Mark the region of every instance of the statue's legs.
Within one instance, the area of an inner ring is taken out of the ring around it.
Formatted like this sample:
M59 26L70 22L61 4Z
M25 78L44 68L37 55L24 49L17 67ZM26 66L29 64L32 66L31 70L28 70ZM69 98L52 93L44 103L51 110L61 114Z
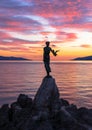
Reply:
M46 71L48 77L50 72L51 72L50 63L51 62L44 62L44 64Z

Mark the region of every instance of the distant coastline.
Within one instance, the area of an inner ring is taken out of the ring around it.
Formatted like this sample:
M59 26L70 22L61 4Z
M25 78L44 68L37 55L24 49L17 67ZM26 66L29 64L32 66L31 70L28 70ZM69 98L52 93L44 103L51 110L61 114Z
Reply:
M79 57L71 60L92 60L92 56L88 56L84 57Z
M8 61L12 60L16 60L20 61L24 60L29 61L31 59L27 59L22 57L14 57L12 56L8 57L4 56L0 56L0 60L10 60Z
M0 56L0 61L8 60L9 61L15 61L13 60L18 61L31 61L33 60L22 57L20 57L8 56L10 57L6 56ZM80 61L85 61L85 60L89 61L87 60L92 61L92 56L87 56L85 57L79 57L69 60L72 61L78 61L79 60ZM55 62L54 60L53 62Z

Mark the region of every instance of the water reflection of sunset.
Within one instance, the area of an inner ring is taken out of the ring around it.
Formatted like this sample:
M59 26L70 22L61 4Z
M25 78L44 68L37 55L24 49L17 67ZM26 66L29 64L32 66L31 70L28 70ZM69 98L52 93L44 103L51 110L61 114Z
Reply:
M89 104L88 98L91 98L92 94L92 83L90 70L92 69L92 65L91 67L92 62L83 61L85 62L79 61L81 62L62 62L61 64L55 63L57 64L52 64L53 71L54 70L56 71L53 74L55 75L55 79L56 78L58 83L57 83L59 88L61 97L65 97L64 98L69 100L72 104L74 100L76 105L77 103L80 107L81 105L81 104L85 106L86 103Z
M91 108L92 108L92 102L91 104L92 94L92 72L89 70L92 70L92 61L88 62L89 61L82 61L78 62L72 61L65 61L61 62L51 62L51 67L52 71L51 74L55 80L60 93L61 98L67 99L70 103L73 103L77 105L78 106L85 106ZM9 102L9 103L15 100L16 96L21 93L24 93L28 95L33 98L36 93L37 90L41 84L41 82L46 73L42 62L24 61L1 61L0 64L0 103L5 103Z

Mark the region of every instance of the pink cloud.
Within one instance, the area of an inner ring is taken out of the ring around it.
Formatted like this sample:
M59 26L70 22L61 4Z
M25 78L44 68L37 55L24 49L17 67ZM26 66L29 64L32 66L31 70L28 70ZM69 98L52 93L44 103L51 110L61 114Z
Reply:
M67 36L67 40L73 40L77 39L77 37L75 33L68 33Z
M9 33L0 32L0 39L11 38L11 35L7 34Z
M61 32L57 32L56 35L57 35L57 39L61 39L59 40L64 43L64 42L73 41L77 39L77 37L76 33L69 33Z
M72 33L70 33L62 31L64 27L65 29L66 27L70 28L73 28L92 32L92 17L91 19L92 13L92 0L82 0L84 1L78 0L64 0L63 2L60 0L54 0L53 2L49 0L44 1L42 0L34 0L14 1L9 2L11 1L3 0L5 1L1 1L0 8L1 13L0 16L0 29L1 27L0 36L0 45L5 45L6 47L8 46L11 51L18 50L26 51L33 47L35 48L37 47L33 46L34 44L43 45L42 41L40 42L37 38L36 41L38 42L31 42L33 41L28 42L27 40L20 40L16 38L13 36L11 36L9 32L16 32L16 34L21 33L19 34L23 34L23 36L28 34L31 38L31 34L37 35L40 34L44 36L42 37L50 36L48 35L52 34L56 36L56 38L53 42L53 46L55 42L55 44L63 43L69 41L74 41L78 38L76 34L76 32ZM91 46L87 45L83 44L85 45L81 45L81 47L85 47L87 48ZM32 46L27 47L23 45L26 44L32 44ZM52 31L51 33L49 28L54 29L56 29L56 31ZM33 20L32 17L23 17L26 16L31 16L31 15L35 17ZM47 21L47 23L45 23L40 20L44 19L44 21ZM7 48L3 48L1 49L5 49ZM45 39L44 37L43 42ZM44 29L45 27L46 29L46 30ZM18 47L18 48L16 47L17 45Z

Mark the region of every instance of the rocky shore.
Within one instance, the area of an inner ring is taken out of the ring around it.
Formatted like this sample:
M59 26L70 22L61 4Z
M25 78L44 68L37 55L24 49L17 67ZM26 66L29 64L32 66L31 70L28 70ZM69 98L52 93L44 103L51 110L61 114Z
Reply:
M60 98L58 88L53 77L45 77L42 82L33 100L26 95L24 94L20 94L17 99L18 100L10 105L6 104L4 104L0 109L0 130L92 130L92 109L84 108L85 107L77 108L77 106L73 104L69 104L69 102L65 100Z

